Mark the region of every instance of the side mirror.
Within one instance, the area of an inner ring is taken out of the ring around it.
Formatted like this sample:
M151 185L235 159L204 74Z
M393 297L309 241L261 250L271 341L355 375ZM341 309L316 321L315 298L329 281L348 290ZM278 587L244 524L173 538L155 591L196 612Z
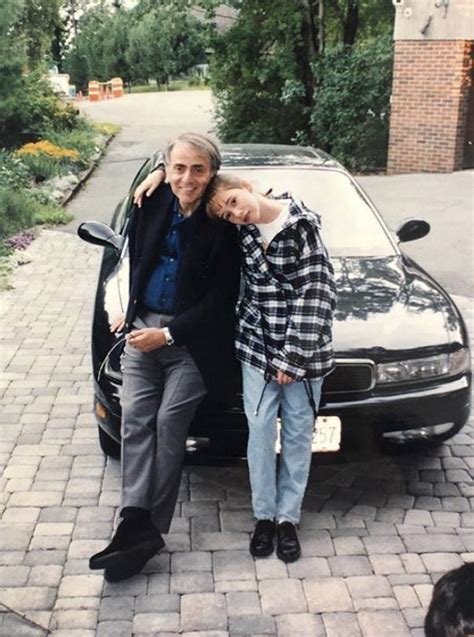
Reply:
M397 229L396 233L400 242L407 242L419 239L425 236L429 233L430 229L429 223L421 219L413 218L404 221Z
M101 222L90 221L90 222L81 223L77 231L80 238L87 242L95 245L108 246L119 252L122 248L124 241L123 237L121 235L117 234L107 225Z

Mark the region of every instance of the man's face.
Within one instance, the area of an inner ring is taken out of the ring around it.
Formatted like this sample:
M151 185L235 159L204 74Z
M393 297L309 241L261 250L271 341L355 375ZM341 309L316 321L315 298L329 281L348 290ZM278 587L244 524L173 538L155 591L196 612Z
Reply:
M170 185L173 192L178 198L181 208L184 213L192 213L198 205L203 195L210 180L214 174L211 168L209 158L200 154L194 147L182 142L178 142L173 148L170 155L169 163L166 167L166 178Z

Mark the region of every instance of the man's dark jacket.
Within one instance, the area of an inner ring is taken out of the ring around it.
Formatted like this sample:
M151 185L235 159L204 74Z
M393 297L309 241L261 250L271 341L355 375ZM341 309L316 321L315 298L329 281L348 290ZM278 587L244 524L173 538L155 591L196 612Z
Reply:
M234 339L235 325L235 308L239 287L240 259L235 226L209 219L202 203L192 214L189 221L183 225L184 247L177 276L175 316L168 326L177 346L186 346L201 372L210 397L220 400L228 400L231 389L230 378L235 367ZM151 197L145 197L141 209L135 206L132 212L129 231L130 271L130 295L126 315L126 331L130 331L149 276L158 259L158 248L167 232L172 215L175 198L168 184L162 184Z

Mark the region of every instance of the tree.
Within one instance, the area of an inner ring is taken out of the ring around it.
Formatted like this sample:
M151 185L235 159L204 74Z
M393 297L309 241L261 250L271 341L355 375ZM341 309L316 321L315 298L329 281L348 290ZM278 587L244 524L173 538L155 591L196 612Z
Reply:
M394 10L390 0L300 0L292 3L284 0L241 0L237 22L227 32L215 34L213 43L214 53L211 62L211 83L217 99L217 130L224 141L311 142L322 139L315 127L314 109L321 91L322 72L329 72L328 67L316 64L327 56L335 64L332 48L343 43L349 45L344 54L350 57L351 47L372 37L386 34L392 24ZM328 118L337 117L336 113L329 111ZM380 75L386 78L385 67ZM337 65L338 70L343 71L342 65ZM385 57L384 64L391 64Z
M0 10L0 146L5 147L13 147L25 141L36 139L46 127L74 124L76 115L73 110L63 106L53 93L50 85L44 78L43 68L37 63L39 67L32 70L28 62L28 37L23 27L25 4L22 0L3 0Z
M71 81L80 89L84 89L90 80L107 81L110 77L108 71L105 51L106 47L105 43L108 37L108 33L112 22L110 9L99 7L88 11L82 16L78 23L79 35L75 38L71 47L65 57L65 68L71 77Z
M217 99L217 120L219 133L224 141L259 141L290 142L297 132L306 133L309 125L307 106L311 104L314 81L308 51L314 49L314 35L308 25L308 18L301 3L289 3L285 0L245 0L241 5L238 20L233 27L221 35L217 34L213 43L214 53L211 63L211 84Z
M361 41L352 47L346 45L332 48L314 63L314 69L319 81L311 114L311 137L318 146L335 156L350 168L362 170L381 168L385 166L388 142L390 98L392 79L392 43L389 37Z
M23 38L26 48L28 66L32 69L36 68L44 62L47 57L51 58L51 45L57 28L61 26L60 8L62 0L22 0L22 9L15 22L14 27L17 37Z
M130 31L128 60L133 70L133 75L138 78L155 78L158 84L166 84L170 76L186 72L193 66L205 60L205 47L203 37L203 27L188 11L188 3L184 0L165 0L158 5L150 0L142 0L134 11L133 25Z
M134 9L128 10L114 3L114 9L109 1L85 12L77 25L78 35L73 41L66 58L65 65L74 83L80 88L84 88L89 80L94 79L105 81L114 76L121 76L126 82L137 81L146 81L152 77L160 84L167 83L169 76L187 72L192 66L205 60L205 47L202 35L203 29L199 22L189 14L188 3L183 0L163 0L159 3L149 0L142 0Z

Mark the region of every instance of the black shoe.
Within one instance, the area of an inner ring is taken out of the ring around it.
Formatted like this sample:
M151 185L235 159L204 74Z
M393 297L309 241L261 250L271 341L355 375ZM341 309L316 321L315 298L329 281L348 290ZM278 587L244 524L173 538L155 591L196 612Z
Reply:
M92 570L112 568L114 572L118 570L125 570L130 563L138 564L145 560L140 568L159 550L165 545L164 541L161 535L151 522L149 516L138 518L125 518L119 525L110 544L103 550L92 556L89 561L89 568Z
M273 552L274 548L275 522L272 520L258 520L250 542L250 553L255 557L264 557L268 556Z
M289 522L283 522L278 524L276 528L277 538L277 554L278 558L285 562L294 562L301 556L301 550L296 531L295 525Z

